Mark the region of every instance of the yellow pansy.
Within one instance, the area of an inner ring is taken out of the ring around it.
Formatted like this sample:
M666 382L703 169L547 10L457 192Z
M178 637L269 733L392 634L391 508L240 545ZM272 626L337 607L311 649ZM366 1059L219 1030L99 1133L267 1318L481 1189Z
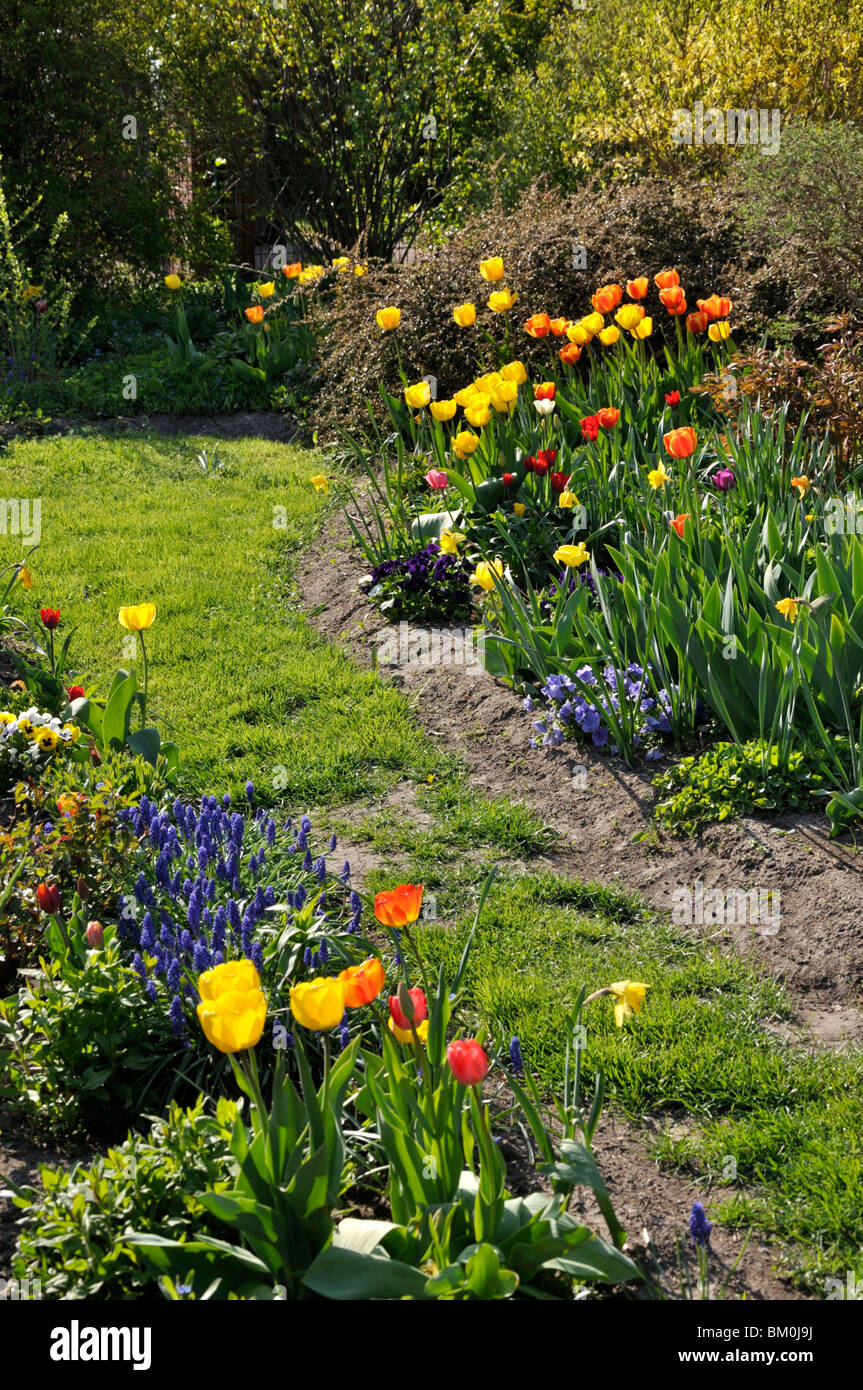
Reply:
M128 630L137 632L149 629L156 616L156 603L142 603L142 604L123 607L119 608L118 617L119 623Z
M41 751L46 752L53 752L60 741L60 737L58 733L47 727L43 727L34 733L34 741Z

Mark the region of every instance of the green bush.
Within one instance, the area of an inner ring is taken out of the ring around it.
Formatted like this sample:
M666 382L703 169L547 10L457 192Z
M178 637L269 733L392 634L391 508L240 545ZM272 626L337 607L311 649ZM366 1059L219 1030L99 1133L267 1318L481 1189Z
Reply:
M15 1278L41 1281L40 1296L52 1299L118 1299L160 1297L153 1274L124 1236L130 1231L153 1232L181 1241L209 1232L216 1234L221 1224L207 1212L195 1195L199 1190L222 1191L228 1184L231 1167L229 1143L237 1108L233 1102L220 1098L213 1115L206 1110L202 1096L188 1111L173 1103L165 1119L155 1121L147 1135L130 1134L124 1143L88 1167L79 1163L69 1170L40 1166L41 1187L16 1190L13 1203L24 1212L13 1264Z

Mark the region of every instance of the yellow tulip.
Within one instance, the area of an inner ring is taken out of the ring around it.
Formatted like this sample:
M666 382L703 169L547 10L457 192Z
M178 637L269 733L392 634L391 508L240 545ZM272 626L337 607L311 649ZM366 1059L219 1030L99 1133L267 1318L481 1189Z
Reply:
M463 388L456 392L454 398L458 406L464 407L470 404L479 392L479 388L473 383L467 387Z
M464 409L465 416L469 424L476 428L480 428L488 423L490 418L490 409L491 397L483 396L476 399Z
M520 518L525 516L527 508L525 504L517 502L513 504L514 514Z
M378 310L376 314L376 320L381 330L385 331L392 330L398 327L401 319L401 312L400 308L390 306Z
M566 335L570 342L579 346L583 346L590 342L594 335L585 327L583 322L570 324L566 331Z
M646 315L631 331L633 336L639 339L645 339L651 336L653 325L652 317Z
M329 484L327 476L322 474L311 476L310 480L316 491L321 492L325 494L329 494Z
M479 437L469 431L461 431L455 435L452 444L453 451L459 459L463 459L473 453L479 445L480 441Z
M646 991L650 986L646 984L627 980L610 984L609 988L616 997L614 1008L615 1021L618 1027L622 1027L625 1020L641 1010Z
M615 344L620 338L620 329L613 325L607 327L600 332L598 336L604 346L610 346Z
M730 335L730 326L727 320L722 320L710 324L708 328L708 337L715 342L725 341Z
M601 313L595 311L591 314L584 317L581 322L585 329L595 335L600 333L604 327L604 319Z
M480 273L485 280L491 283L495 283L501 280L504 276L504 265L501 257L493 257L480 262Z
M577 567L589 560L590 554L583 542L579 542L574 545L565 545L558 548L554 553L553 557L556 562L567 567Z
M456 413L457 405L455 398L446 400L436 401L430 401L430 410L434 419L438 421L446 421L452 419Z
M503 413L510 411L514 408L518 393L518 388L515 382L509 381L503 381L491 392L491 404L496 411Z
M156 603L144 603L137 605L119 608L118 619L121 625L128 630L137 632L149 629L155 619L156 611Z
M164 277L164 285L171 291L180 290L182 282L179 276L175 274L170 274Z
M495 587L494 575L503 578L503 562L499 559L492 562L486 561L481 561L477 564L476 571L471 577L473 583L487 592L493 591Z
M275 291L275 282L265 282L257 285L256 289L259 297L264 298L271 297Z
M494 313L503 313L511 310L518 298L518 294L513 294L509 289L505 289L491 293L488 300L488 306Z
M197 982L201 1000L196 1009L198 1020L208 1041L223 1053L235 1053L254 1047L260 1039L266 1018L267 1004L255 966L249 959L224 963L202 974Z
M503 379L501 373L497 372L491 372L475 379L473 386L478 390L489 394L500 385Z
M404 393L406 403L412 408L420 408L429 404L431 397L430 384L424 381L405 388Z
M342 979L330 977L317 977L309 981L292 986L290 992L290 1005L292 1014L301 1025L313 1031L328 1031L338 1026L345 1012L346 985Z
M512 381L518 386L524 383L527 379L527 372L523 363L519 360L515 360L501 367L500 375L506 381Z
M643 320L645 316L644 310L641 306L634 304L621 305L615 316L615 320L621 329L628 331L635 329Z
M465 303L456 307L453 311L453 317L456 324L461 327L473 326L476 321L476 306L472 303Z
M410 1029L402 1029L398 1027L392 1017L389 1018L389 1027L399 1043L405 1044L409 1044L413 1042L413 1035ZM426 1044L429 1027L429 1020L424 1018L416 1027L416 1033L418 1038L421 1043Z

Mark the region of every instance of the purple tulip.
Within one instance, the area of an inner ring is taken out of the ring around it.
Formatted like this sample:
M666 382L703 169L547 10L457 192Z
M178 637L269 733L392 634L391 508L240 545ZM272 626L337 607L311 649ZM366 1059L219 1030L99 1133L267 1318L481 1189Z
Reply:
M725 468L718 471L711 478L712 483L721 491L729 491L735 486L736 480L734 472L730 469Z

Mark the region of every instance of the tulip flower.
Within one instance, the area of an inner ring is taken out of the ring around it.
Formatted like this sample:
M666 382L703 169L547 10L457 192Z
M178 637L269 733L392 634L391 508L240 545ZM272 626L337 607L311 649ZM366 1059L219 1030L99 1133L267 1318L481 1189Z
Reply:
M599 409L595 417L600 426L605 429L613 428L618 422L620 415L620 409L609 407Z
M509 472L503 472L501 480L505 488L509 489L513 483L517 481L517 475Z
M536 339L543 338L548 335L550 330L551 320L548 314L544 313L538 313L532 315L524 324L525 331L532 337Z
M574 545L565 545L558 548L554 553L554 560L568 568L576 568L590 560L590 554L583 542L579 542Z
M423 381L404 388L404 395L407 405L415 409L424 407L429 404L431 397L431 390L428 382Z
M495 587L494 575L501 579L503 575L503 562L497 559L492 562L483 560L478 563L475 571L471 578L472 583L487 592L492 592Z
M490 397L488 397L473 403L465 408L465 416L469 424L476 428L481 428L489 423L490 415Z
M56 885L44 883L37 884L36 894L37 903L41 911L47 915L54 915L59 911L61 903L61 897L59 889Z
M385 974L383 964L373 956L359 965L349 967L342 971L338 978L345 984L345 1004L347 1008L353 1009L361 1007L369 1003L379 995L385 983Z
M580 357L582 349L575 343L570 343L559 350L558 354L560 359L565 365L574 366L578 361Z
M128 630L138 632L149 629L155 619L156 611L156 603L144 603L137 605L119 608L118 619L121 625Z
M469 431L461 431L455 435L452 441L452 447L453 451L459 459L464 459L474 452L479 445L480 441L479 437Z
M376 314L376 320L378 325L382 331L389 331L395 329L399 326L401 317L401 309L393 306L389 306L378 310Z
M260 1039L266 1018L267 1004L256 968L250 960L244 959L220 964L200 976L197 983L201 1002L197 1006L196 1012L201 1027L208 1041L220 1051L227 1054L240 1052L254 1047Z
M434 401L430 402L430 411L433 417L437 421L446 421L452 419L456 413L457 405L454 399Z
M706 313L700 311L688 314L685 321L687 330L691 333L696 334L704 332L708 325L708 317Z
M374 912L377 919L382 925L392 928L401 928L415 922L420 915L423 893L422 886L408 883L377 894L374 903Z
M679 392L675 390L665 394L665 403L670 406L675 406L679 404L680 397Z
M619 308L614 319L621 329L631 331L644 319L645 312L642 306L634 304L626 304Z
M661 272L655 276L654 284L661 290L679 286L680 282L679 275L675 268Z
M679 459L687 458L693 454L697 445L697 436L695 430L690 425L672 430L663 436L664 447L671 457Z
M649 290L649 282L647 276L642 276L628 281L626 287L628 296L634 300L640 300L646 297Z
M248 321L253 324L258 324L264 319L264 310L262 305L258 304L246 308L244 312Z
M474 1039L458 1039L448 1045L447 1052L447 1060L456 1080L462 1085L479 1085L489 1071L489 1060L480 1043Z
M790 486L798 491L798 495L802 497L810 491L811 487L811 481L805 474L800 476L792 477L790 481Z
M410 1045L413 1041L413 1034L409 1028L403 1029L397 1026L394 1020L390 1018L387 1024L398 1042ZM416 1035L419 1042L423 1044L427 1043L429 1024L428 1020L424 1019L415 1028Z
M70 702L77 698L86 698L86 691L79 685L74 685L67 688L67 696Z
M584 326L583 321L574 324L570 324L566 331L566 335L569 339L570 343L580 348L589 343L594 335Z
M465 303L453 309L453 317L456 324L461 327L473 326L476 321L476 306L472 303Z
M640 1012L649 985L627 980L611 984L609 988L616 999L614 1006L615 1021L618 1027L622 1027L625 1020L633 1015Z
M496 283L503 279L505 273L503 260L500 256L487 259L482 261L479 268L481 276L489 283Z
M669 312L673 315L682 316L687 312L687 304L684 292L678 285L674 285L660 291L660 300Z
M550 321L550 331L553 336L558 337L563 336L569 325L569 321L564 317L559 317Z
M327 476L323 474L312 475L310 480L316 491L321 492L325 494L329 494L329 482Z
M387 1002L391 1018L397 1027L409 1032L412 1022L415 1027L428 1017L428 1008L425 992L419 985L408 990L403 984L398 993L390 996Z
M304 1027L312 1031L325 1032L338 1027L346 1010L347 983L340 977L316 977L309 981L292 986L290 990L290 1008L295 1019Z
M689 514L685 514L681 513L676 517L670 520L670 526L677 533L679 537L683 538L685 522L689 519Z
M725 320L721 320L710 324L708 328L708 336L711 341L716 342L726 341L730 335L730 324Z
M594 415L585 417L580 420L580 427L583 439L595 442L598 436L600 426L598 416Z
M562 494L566 491L566 487L568 480L567 476L562 472L554 472L549 475L549 481L552 491L557 494Z
M536 400L554 400L556 393L556 384L553 382L544 382L534 386L534 396Z
M735 485L736 479L734 472L730 469L719 469L711 478L712 483L721 491L730 491Z
M666 470L663 463L660 463L658 467L649 471L647 476L649 485L655 490L665 486L667 482L671 481L671 476Z
M286 264L282 268L282 273L288 278L298 278L302 273L302 262Z
M88 922L85 932L85 935L88 946L92 949L98 949L102 947L104 943L104 932L102 924L97 920L92 920Z
M653 321L651 316L646 316L632 331L632 336L638 339L643 340L651 336L653 327Z
M732 308L732 301L728 298L713 294L704 300L697 300L697 308L706 314L710 320L728 318Z
M261 283L256 286L256 293L262 298L267 298L272 296L275 291L275 282L269 282Z
M792 598L785 598L780 600L775 604L775 608L792 624L797 621L799 607L798 602Z
M513 511L516 516L520 518L524 517L527 509L525 504L517 502L513 504Z
M600 342L605 346L611 346L617 343L620 337L620 331L618 327L611 325L601 330L598 335Z
M439 490L443 490L447 487L449 482L448 477L445 471L436 469L430 469L425 476L425 480L432 489Z
M612 312L620 303L623 291L619 284L610 284L601 287L591 298L591 304L598 313L603 314Z
M598 311L584 317L581 322L585 329L594 335L599 334L605 326L603 317Z
M495 410L501 413L508 413L514 408L518 394L518 387L514 381L501 381L491 392L491 403Z
M523 363L519 360L515 360L505 365L500 369L500 374L503 380L513 382L518 386L524 383L527 379L527 372Z
M164 285L171 291L176 291L180 289L182 283L180 277L175 274L170 274L164 277Z
M487 303L489 308L496 313L505 313L512 309L518 298L518 294L513 294L507 287L499 291L492 292L489 297Z
M555 410L555 403L553 399L547 398L533 400L534 407L538 413L543 417L547 417Z
M49 631L53 631L59 626L60 614L60 609L53 610L49 608L40 608L40 617L43 625Z

